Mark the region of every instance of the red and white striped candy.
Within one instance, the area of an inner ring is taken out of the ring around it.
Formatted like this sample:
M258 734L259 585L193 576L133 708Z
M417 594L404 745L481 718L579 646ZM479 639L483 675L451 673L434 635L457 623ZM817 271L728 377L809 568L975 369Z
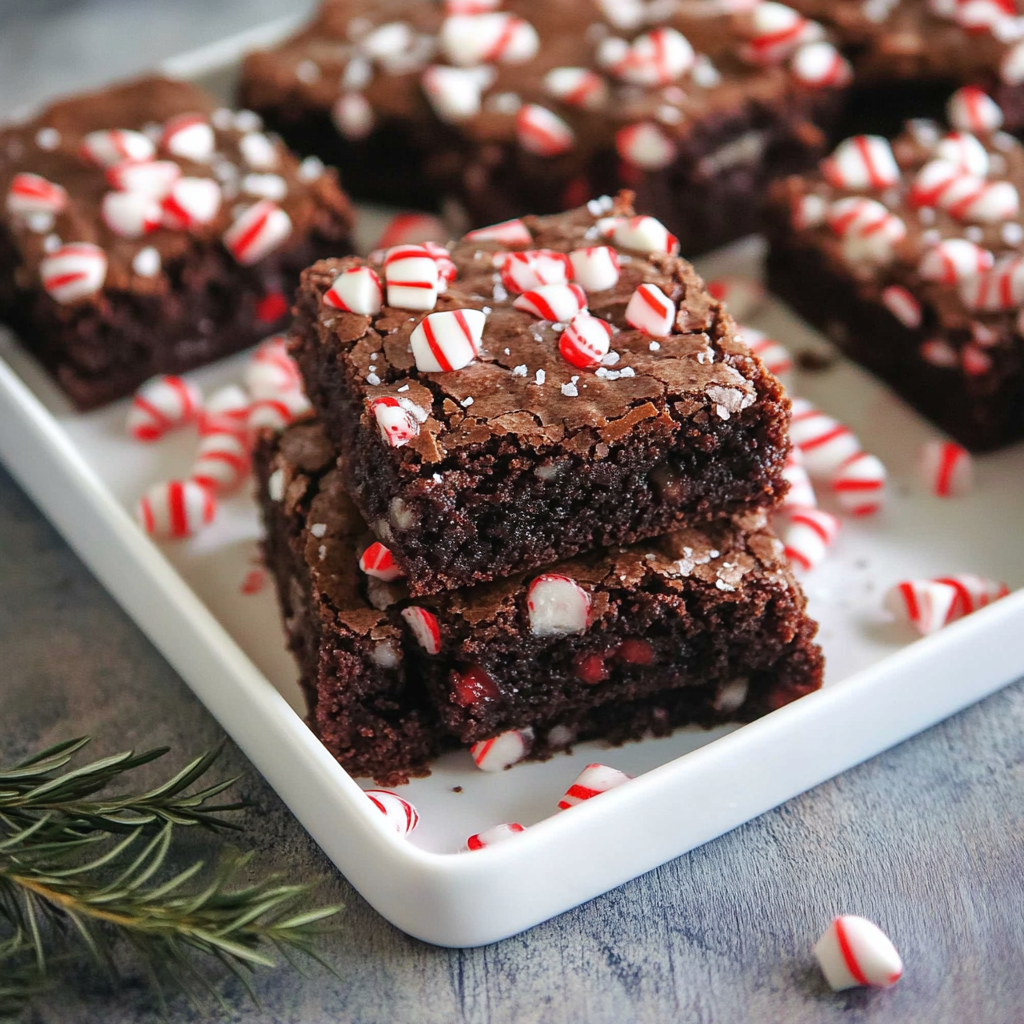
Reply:
M621 159L627 163L645 170L658 170L666 167L674 161L678 152L678 147L655 122L645 121L626 126L616 132L615 140L616 150Z
M282 336L276 336L265 340L257 347L245 369L243 377L246 388L255 399L274 398L283 393L302 389L303 383L297 364L287 351L287 340Z
M762 332L747 326L741 326L740 339L756 354L760 357L770 372L781 379L787 377L792 370L793 364L788 350L782 345Z
M590 69L579 67L559 67L553 69L544 76L542 84L546 94L570 106L588 109L595 109L604 105L608 97L608 87L605 79Z
M614 768L594 762L586 766L558 804L558 810L565 810L619 786L631 780L631 776Z
M384 816L386 823L399 835L405 836L414 831L419 822L419 815L415 807L402 797L389 791L377 790L366 790L365 794L370 801Z
M400 614L409 626L415 638L423 650L430 655L435 655L439 653L441 646L441 638L439 625L437 617L431 612L419 606L410 606L402 610Z
M1000 77L1003 82L1009 85L1020 84L1024 79L1024 40L1013 44L1005 53L1000 63Z
M414 212L403 212L395 215L389 220L376 244L375 248L389 249L396 246L410 244L441 243L451 236L441 219L429 214Z
M738 277L724 277L708 281L706 285L707 290L712 297L726 304L733 317L742 322L763 307L766 299L766 291L763 285L754 279Z
M539 41L535 28L523 19L504 11L474 15L457 15L446 18L442 25L438 39L442 51L452 65L467 67L496 62L516 64L531 60L538 50Z
M929 635L939 630L962 615L958 612L959 594L957 587L945 582L934 580L908 580L896 584L885 595L884 606L895 618L912 626L922 635Z
M844 257L853 262L865 261L882 265L893 258L895 246L906 237L906 227L902 220L877 201L861 197L847 197L832 203L828 215L828 223L833 232L843 239Z
M532 746L533 734L531 729L513 729L492 738L475 743L470 748L470 753L478 768L484 771L493 772L502 771L523 760L528 754Z
M573 130L566 122L552 111L537 104L527 103L520 107L516 115L515 125L518 142L528 152L544 157L555 157L567 152L574 146L575 138Z
M938 578L936 582L943 583L955 588L958 594L956 609L957 617L970 614L1008 595L1010 591L1005 583L969 573L958 573Z
M202 396L198 386L178 376L164 375L155 377L144 383L136 392L127 416L126 429L135 440L146 442L156 441L170 431L196 419L202 411Z
M170 191L173 185L181 176L181 170L178 164L172 161L158 160L145 162L124 161L106 169L105 176L107 181L114 189L147 195L157 200L162 200Z
M825 200L819 195L811 194L799 197L794 201L791 214L791 220L794 228L801 231L819 226L825 222L829 207Z
M527 591L527 607L531 631L534 635L541 636L576 634L585 631L588 625L591 603L590 594L569 577L557 574L542 574L532 581Z
M1010 21L1005 5L997 0L959 0L954 9L953 20L967 33L978 34L994 32L1000 23ZM1008 13L1012 16L1017 13L1014 8Z
M899 182L900 172L889 144L883 137L870 135L857 135L842 141L831 156L822 161L821 167L826 180L835 187L854 191L871 190L881 190L892 187Z
M877 513L884 503L887 474L885 467L877 457L861 451L847 459L837 468L830 481L831 488L840 506L854 516L865 516Z
M400 578L403 574L400 568L395 564L391 550L379 542L373 542L359 557L358 563L360 569L367 575L388 582Z
M457 278L457 268L450 256L449 250L444 246L432 241L428 240L423 242L423 246L434 260L437 265L440 280L445 287Z
M532 241L532 235L522 219L516 218L470 231L465 234L464 240L477 242L490 241L498 242L510 246L530 245Z
M427 314L413 330L410 336L410 343L417 368L422 372L448 372L463 368L477 357L487 314L475 309L460 309Z
M947 160L931 160L922 167L916 175L909 192L908 197L911 204L917 206L933 207L939 205L942 197L961 176L963 172Z
M110 167L124 160L139 161L151 160L155 154L155 147L149 138L141 132L119 129L93 131L87 134L82 141L80 152L83 158L102 167Z
M678 254L679 248L678 239L668 231L662 223L653 217L643 215L627 218L617 218L612 226L611 235L612 241L619 246L643 253L652 253L659 252L674 255Z
M801 452L805 465L812 477L828 478L848 459L861 451L860 443L852 431L830 416L821 412L805 399L795 398L792 403L792 414L790 426L790 440Z
M362 315L374 315L380 312L382 305L382 285L379 277L375 271L368 267L353 267L340 272L324 296L324 303L332 307Z
M531 289L518 296L513 304L516 308L530 313L544 320L566 323L572 320L587 304L586 294L578 284L553 284Z
M918 271L923 279L951 285L957 285L976 278L992 268L994 264L994 257L991 252L965 239L954 238L943 240L924 253L919 264Z
M815 24L804 18L794 10L782 4L766 0L755 5L750 12L750 30L751 36L741 49L741 56L749 62L761 65L776 64L784 60L801 44L810 41L819 30Z
M794 448L789 452L782 474L783 478L790 484L789 488L781 503L780 507L785 509L800 508L817 508L817 500L814 490L798 449Z
M390 395L372 400L369 404L369 410L376 420L382 437L391 447L401 447L418 435L420 419L416 412L417 407L413 408L411 402L405 402Z
M210 223L218 214L222 197L220 185L214 179L183 177L173 183L169 192L163 201L163 219L165 226L174 230L185 230Z
M859 986L888 987L896 983L903 973L902 960L889 938L872 922L856 915L842 915L835 919L814 947L814 952L829 985L837 991Z
M518 823L504 823L492 827L469 837L465 847L465 851L475 851L505 841L526 830L525 826Z
M961 284L960 293L963 300L970 309L985 312L994 312L1015 308L1024 303L1024 260L1020 257L1012 257L998 261L991 269L974 278L966 280Z
M883 289L880 296L883 304L907 329L915 330L921 326L923 315L921 304L906 288L900 285L890 285Z
M463 14L480 14L500 8L502 0L445 0L444 6L446 14L450 15Z
M137 238L154 230L161 224L162 212L160 204L153 198L143 193L129 192L106 192L101 202L101 217L105 225L116 235L127 238Z
M219 495L235 490L248 475L250 465L248 448L235 432L221 432L202 436L189 478Z
M615 250L607 246L594 246L571 251L569 257L572 268L572 276L578 284L588 292L606 290L616 286L620 276L620 268L618 256Z
M653 337L666 337L670 334L675 320L676 312L675 304L664 294L658 286L651 284L641 284L633 293L626 307L624 316L627 323L633 327Z
M567 284L573 274L573 267L567 255L549 250L529 250L508 254L501 262L501 279L504 286L509 292L519 294L546 285Z
M403 245L388 250L384 262L384 271L388 305L399 308L414 310L429 310L435 307L439 286L439 272L437 263L425 247L417 245Z
M784 552L794 568L808 571L814 568L823 560L839 529L840 524L837 518L829 513L816 508L801 507L790 511L786 528L783 535Z
M952 442L940 441L931 441L921 446L918 456L917 467L919 477L928 491L940 497L955 497L968 493L973 487L973 464L969 452L964 448Z
M308 412L311 407L307 398L301 390L281 393L272 398L257 399L250 407L247 419L247 427L251 431L263 428L279 431L283 430L292 422Z
M223 239L225 245L236 261L245 266L254 264L276 249L288 239L292 232L292 222L287 213L271 200L261 200L244 211L224 234Z
M480 112L482 90L490 78L480 75L481 67L462 68L435 64L424 71L421 80L423 91L432 108L439 119L446 123L458 123L474 116Z
M91 243L68 243L45 256L40 263L40 274L43 286L49 295L60 304L66 304L95 293L101 289L105 280L108 266L107 256L102 249Z
M202 528L212 522L216 511L216 502L211 490L192 480L158 483L149 488L140 500L136 510L136 518L146 533L159 539L180 539L192 536Z
M598 365L609 351L612 328L607 322L582 310L572 320L559 337L559 351L563 358L573 366L583 368Z
M849 84L852 79L852 66L829 42L819 41L801 45L794 55L790 65L791 71L798 82L807 87L816 89L825 88L840 88Z
M1020 211L1019 196L1016 188L1009 181L990 181L968 174L962 173L942 191L938 204L958 219L979 223L997 223L1015 218Z
M37 174L23 172L16 174L12 180L6 199L6 210L13 216L23 216L41 213L58 214L66 207L68 197L66 190L61 186Z
M659 27L639 36L630 44L626 44L619 38L608 39L599 51L599 60L614 75L621 80L632 84L651 87L669 85L691 69L695 61L695 53L689 41L678 31L669 27Z
M161 148L172 155L197 162L205 162L212 156L215 146L215 136L211 126L204 117L198 114L183 114L171 118L165 123L160 140Z
M959 131L985 135L1001 129L1004 119L1002 111L996 102L981 89L976 86L965 86L953 93L946 106L948 122Z
M937 159L948 161L963 173L984 177L988 174L990 161L987 150L973 134L961 132L954 132L946 135L936 144L935 153Z
M246 426L251 400L237 385L228 385L215 391L205 402L199 413L198 431L201 437L221 433L232 433L241 438L245 438L248 432Z

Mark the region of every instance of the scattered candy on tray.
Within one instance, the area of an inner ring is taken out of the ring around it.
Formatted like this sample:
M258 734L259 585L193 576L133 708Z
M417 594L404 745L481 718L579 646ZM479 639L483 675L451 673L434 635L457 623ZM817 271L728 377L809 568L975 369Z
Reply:
M922 635L928 635L959 619L1008 595L1009 589L1006 584L974 574L963 573L930 579L902 581L893 586L885 596L884 605L897 619L908 623Z
M212 522L215 514L216 504L211 490L192 480L155 483L141 498L137 507L136 518L147 534L159 539L180 539L192 536L205 526Z
M286 337L276 336L264 341L257 347L246 368L243 376L245 387L254 399L271 399L287 392L302 391L301 376L294 361L287 353Z
M785 553L795 569L809 571L821 563L838 532L841 523L835 516L823 510L815 508L795 508L788 513L788 522L782 534Z
M743 340L753 352L759 356L765 364L770 372L780 379L784 384L788 384L788 378L793 368L793 363L789 352L785 347L759 330L744 325L740 327L740 333Z
M136 393L129 411L126 425L128 432L134 439L145 442L152 442L160 439L168 432L196 419L202 409L202 395L195 385L178 376L158 376L143 384Z
M973 463L969 451L957 444L945 441L931 441L921 446L918 458L918 473L923 484L932 493L943 498L961 496L969 492L973 485Z
M567 809L619 786L631 780L631 776L614 768L598 763L588 764L557 805L560 811Z
M234 432L218 432L201 437L196 458L191 469L190 478L217 494L226 494L238 488L249 473L249 450Z
M484 771L493 772L502 771L523 760L529 753L533 740L533 729L512 730L474 744L470 748L470 753L478 768Z
M370 801L384 816L386 821L398 835L406 836L415 830L419 822L419 815L415 807L408 801L393 792L382 790L366 790L365 794Z
M903 963L892 942L879 927L863 917L852 915L839 915L832 923L812 949L832 990L839 991L855 987L890 987L899 980L903 972Z
M832 417L820 411L804 398L793 398L790 430L791 441L802 453L805 467L812 478L829 478L846 460L861 452L860 442L851 430Z
M789 484L789 488L780 505L780 509L809 508L817 508L817 500L815 492L809 476L803 464L802 456L799 449L794 447L790 450L782 475Z
M845 460L835 471L829 484L841 508L855 516L865 516L877 513L884 502L887 473L883 463L875 456L862 451Z
M750 278L734 277L723 277L707 281L707 290L715 298L726 303L728 309L733 318L742 322L749 316L759 311L766 301L766 291L761 283Z
M466 843L465 851L475 851L505 841L526 830L524 825L516 823L504 823L492 827L469 837Z

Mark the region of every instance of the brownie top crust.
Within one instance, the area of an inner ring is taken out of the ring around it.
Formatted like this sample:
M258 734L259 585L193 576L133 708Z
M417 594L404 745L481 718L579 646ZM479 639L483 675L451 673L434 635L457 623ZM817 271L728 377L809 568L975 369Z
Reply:
M728 118L752 103L778 106L795 93L829 90L845 85L850 75L845 61L825 40L822 27L778 3L733 4L702 0L665 4L626 0L523 0L436 3L421 0L327 0L312 23L276 49L247 56L242 83L247 102L259 108L329 110L340 133L353 141L366 136L378 121L442 121L480 144L514 142L538 158L583 157L614 147L624 162L649 171L668 165L707 115Z
M737 337L735 324L688 263L675 255L674 240L654 218L634 216L629 193L604 198L565 214L525 219L470 233L450 250L436 249L452 280L440 283L432 311L425 314L387 305L401 250L321 261L305 272L297 303L304 344L325 346L327 357L340 363L356 402L362 399L366 424L427 476L461 451L477 450L492 438L513 437L520 453L608 456L609 446L698 424L754 417L772 421L785 415L786 401L777 382ZM385 303L372 315L360 315L337 307L338 295L358 267L381 273ZM482 322L474 356L458 332L453 339L462 357L457 368L441 373L422 336L430 329L440 349L452 341L442 317L468 316ZM539 275L558 276L566 284L527 287ZM647 322L659 309L666 314L659 325ZM609 286L584 289L582 282Z
M26 289L41 286L59 303L98 303L104 289L158 296L174 287L165 270L198 243L222 243L241 266L256 265L266 255L298 245L314 230L335 238L351 224L352 212L333 175L314 159L298 162L278 140L263 133L260 118L251 111L230 111L190 83L146 76L100 92L57 101L29 121L0 129L0 225L11 238L18 259L17 284Z

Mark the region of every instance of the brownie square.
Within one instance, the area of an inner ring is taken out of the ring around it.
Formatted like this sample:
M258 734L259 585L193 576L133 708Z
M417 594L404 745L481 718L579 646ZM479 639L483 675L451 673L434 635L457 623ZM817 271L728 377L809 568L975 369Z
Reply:
M339 168L347 188L358 197L395 204L436 207L453 198L473 227L531 213L553 213L626 186L637 193L638 205L667 224L680 239L684 255L695 255L756 230L765 187L770 177L807 166L821 150L822 132L834 119L849 75L845 61L821 40L823 30L782 5L601 3L596 0L520 0L468 13L425 0L327 0L309 26L273 50L248 55L244 63L239 97L299 151L316 154Z
M315 421L261 437L255 457L259 496L266 527L265 557L276 581L290 644L298 659L314 731L348 770L393 782L420 772L437 752L518 729L532 735L532 757L543 757L578 740L599 737L619 742L682 725L751 720L821 686L823 660L802 595L763 513L747 513L629 547L592 552L533 573L522 572L498 582L416 600L401 583L366 574L359 561L375 541L346 494L336 463L336 452Z
M1005 132L949 134L933 121L914 121L891 145L881 137L858 137L842 144L821 171L779 182L774 191L768 277L772 290L930 419L969 448L980 451L1002 446L1024 435L1024 279L1021 275L1024 235L1019 196L1024 186L1024 148Z
M263 132L258 114L219 108L213 98L188 83L151 77L54 103L30 121L0 131L0 315L50 371L78 407L87 409L127 394L155 373L179 373L247 346L285 325L300 270L321 256L350 251L351 209L334 176L315 160L301 163L276 139Z
M634 541L727 514L771 506L786 492L782 472L787 449L788 401L780 384L737 337L734 323L687 262L674 255L675 242L654 218L634 216L628 194L547 218L532 217L468 236L450 250L434 249L441 275L436 291L409 295L396 281L407 273L403 250L319 262L303 274L292 346L310 399L340 451L344 482L364 519L404 573L412 593L425 594L507 576L595 547ZM347 288L384 277L384 305L375 293L367 316L339 308ZM461 367L444 372L427 345L427 334ZM479 337L448 336L458 318ZM539 277L573 282L528 288ZM597 344L596 354L581 356L580 344ZM387 301L422 306L415 312Z

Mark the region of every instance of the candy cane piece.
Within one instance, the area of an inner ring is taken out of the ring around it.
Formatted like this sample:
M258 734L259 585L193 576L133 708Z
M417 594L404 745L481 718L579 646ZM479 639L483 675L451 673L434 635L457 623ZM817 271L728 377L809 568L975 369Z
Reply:
M917 465L919 477L929 492L939 497L959 497L969 492L973 485L973 464L969 452L964 448L952 442L942 441L931 441L922 445L919 451Z
M108 265L107 257L103 250L91 243L80 242L63 245L43 258L40 263L40 275L44 288L51 297L60 304L67 304L96 293L102 289L106 276Z
M66 207L68 196L66 190L61 186L37 174L22 172L13 176L6 200L6 207L11 216L24 216L41 213L58 214Z
M558 809L562 811L624 784L632 779L630 775L608 766L596 762L586 766L559 802Z
M415 830L419 822L419 814L415 807L408 801L394 792L379 790L365 790L365 794L369 800L383 815L388 826L392 828L398 835L404 836L409 834Z
M83 139L80 150L81 158L105 168L125 160L140 161L151 160L155 154L155 147L149 138L140 132L120 129L90 131Z
M358 560L359 568L367 575L388 582L395 580L404 575L401 569L395 564L391 550L379 542L374 542L360 555Z
M666 253L670 255L678 255L679 247L678 239L670 233L660 221L650 216L643 215L627 218L618 218L612 226L611 239L617 246L644 253Z
M175 181L162 204L164 225L173 230L186 230L207 224L214 220L220 209L222 195L220 185L214 180L207 178L182 177Z
M251 403L251 399L236 385L227 385L214 392L205 402L198 415L198 431L201 437L221 433L232 433L241 438L246 438L248 431L246 423Z
M881 301L892 314L908 329L915 330L921 326L923 315L922 308L918 300L905 288L899 285L889 285L881 291Z
M806 571L813 569L823 560L839 529L840 523L836 517L820 509L803 507L789 512L789 521L783 536L784 552L794 568Z
M533 154L543 157L556 157L571 150L575 142L575 136L571 126L552 111L537 104L527 103L520 107L516 115L515 127L518 141L522 148Z
M787 379L793 368L792 359L787 349L782 345L762 332L745 325L740 327L740 333L737 338L742 341L762 360L769 371L781 380Z
M248 449L235 432L221 432L201 437L196 455L190 474L190 479L209 489L216 494L223 494L237 489L249 473L250 463Z
M520 17L504 12L490 12L476 15L457 15L446 18L442 24L438 39L441 50L452 65L466 67L497 62L511 64L518 64L533 59L539 47L539 38L534 27Z
M789 484L789 488L779 506L783 509L806 508L817 508L817 499L810 478L803 464L799 449L793 448L789 453L781 475Z
M615 138L616 151L625 162L639 168L650 171L659 170L669 165L676 159L678 147L655 122L647 121L626 126L617 131Z
M918 271L923 279L951 285L958 285L966 281L975 280L994 266L994 257L991 252L966 239L953 238L943 240L925 252L920 261Z
M819 89L826 88L842 88L849 84L852 79L852 65L828 42L820 41L805 44L799 47L793 57L790 66L792 73L799 83L809 88Z
M439 653L441 646L441 637L438 619L433 613L419 606L411 606L403 609L400 613L408 625L418 643L427 654L434 655Z
M225 233L223 239L225 245L236 261L245 266L253 265L281 246L292 234L292 222L287 213L271 200L261 200L243 212Z
M353 267L341 272L324 295L324 303L329 306L362 315L375 315L381 311L383 293L381 281L377 273L369 267Z
M414 212L403 212L395 215L389 220L376 244L375 248L389 249L400 245L413 244L438 243L450 237L447 229L440 219L429 214Z
M478 356L483 330L487 317L482 311L474 309L460 309L427 314L413 330L410 336L410 343L417 368L422 372L448 372L464 368Z
M708 281L706 285L707 290L712 297L726 304L733 317L740 321L744 321L763 307L766 299L766 290L761 283L751 278L735 277L724 277Z
M251 432L265 427L275 431L282 431L290 424L310 411L311 406L303 391L282 392L273 398L260 399L253 402L248 413L247 426Z
M948 134L939 141L935 148L936 158L950 163L963 173L984 177L988 174L990 162L988 152L978 139L971 133L954 132Z
M467 852L479 850L507 840L526 830L525 826L518 823L503 823L485 830L468 838L464 849Z
M760 65L776 64L786 59L800 44L811 41L812 37L820 32L820 27L804 18L796 11L782 4L766 0L753 5L750 10L750 39L741 47L740 54L745 61Z
M632 293L624 314L626 322L635 328L653 337L667 337L670 333L675 320L676 312L675 304L654 284L642 284Z
M265 339L257 348L250 359L244 371L243 378L247 390L255 399L274 398L283 393L302 389L303 385L301 374L295 361L287 351L287 340L282 335Z
M860 452L845 460L836 470L832 477L830 485L841 507L855 516L865 516L877 513L884 503L887 474L885 467L877 457L868 453Z
M160 225L162 216L161 206L155 199L143 193L133 192L106 192L101 201L100 212L101 218L109 230L120 237L129 238L137 238L154 230Z
M1004 119L1002 110L996 102L981 89L975 86L965 86L953 93L946 105L947 117L951 125L959 131L980 134L987 134L997 131L1002 127Z
M572 320L559 337L559 351L563 358L572 365L581 368L598 365L609 351L612 328L607 322L582 310Z
M428 417L428 412L404 397L384 396L372 400L368 406L369 412L374 416L382 437L391 447L402 447L419 434L420 426Z
M548 72L542 80L542 86L546 94L570 106L591 110L601 107L608 101L608 87L606 81L600 75L589 69L581 67L557 67Z
M165 198L170 192L174 184L181 176L181 170L178 164L172 161L159 160L146 162L125 161L108 168L105 173L105 178L112 188L122 191L143 194L159 201Z
M171 155L197 162L206 162L213 154L215 147L215 135L211 126L201 114L183 114L173 117L165 123L160 139L160 147Z
M139 502L136 509L136 519L147 534L159 539L180 539L192 536L205 526L212 522L216 511L216 503L211 490L192 480L157 483L148 489Z
M501 279L504 286L509 292L519 294L546 285L567 284L573 274L573 266L568 256L549 250L529 250L508 254L501 262Z
M880 136L870 135L857 135L842 141L831 156L822 161L821 168L826 180L835 187L853 191L872 190L879 191L896 185L900 179L900 172L888 141Z
M560 285L544 285L527 291L517 297L513 304L515 308L531 313L541 319L556 322L569 322L582 310L586 308L586 294L578 284L562 284Z
M836 991L862 986L888 987L896 983L903 974L903 963L891 941L876 925L862 917L851 915L842 915L837 917L814 946L814 953L829 985Z
M572 270L572 275L577 283L587 291L603 291L614 287L618 282L620 275L620 266L618 256L615 250L607 246L596 246L574 250L569 254Z
M542 574L533 580L527 589L527 608L531 632L538 636L564 635L580 633L587 629L591 605L590 594L569 577L557 574Z
M489 772L502 771L525 759L530 751L533 739L533 730L528 728L510 730L492 738L475 743L470 748L470 753L479 769Z
M436 304L439 286L439 272L437 264L426 247L415 245L402 245L388 250L384 262L384 271L388 305L402 309L419 310L431 310Z
M960 591L958 587L948 582L933 580L908 580L895 584L884 596L883 605L897 620L910 625L922 636L931 635L962 616Z
M152 442L161 438L169 431L182 426L196 419L202 410L202 396L198 386L178 376L164 375L147 380L136 392L126 420L126 431L137 441Z
M805 399L793 398L790 431L790 440L800 450L809 473L813 477L829 478L843 462L861 451L860 443L852 431L838 421L817 409Z
M464 237L465 240L478 242L493 241L509 246L515 246L528 245L532 243L532 235L523 220L516 218L467 232Z

